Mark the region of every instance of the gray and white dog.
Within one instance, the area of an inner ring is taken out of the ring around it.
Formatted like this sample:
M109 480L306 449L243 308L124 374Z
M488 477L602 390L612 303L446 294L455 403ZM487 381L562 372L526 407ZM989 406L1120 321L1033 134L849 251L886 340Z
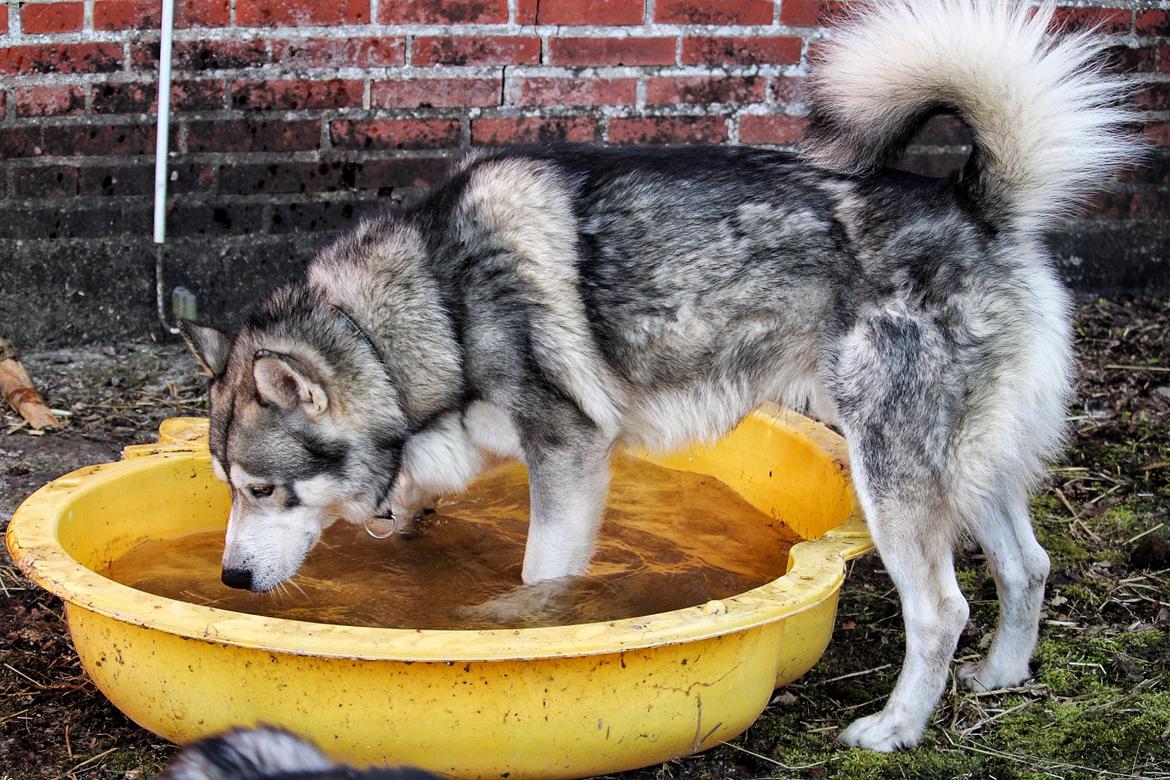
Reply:
M525 584L578 575L587 570L606 496L610 453L618 442L662 449L717 438L763 401L806 410L839 426L848 439L854 481L880 555L901 596L907 639L905 665L885 708L850 725L840 737L849 744L884 750L917 744L941 692L968 608L954 576L952 551L959 534L972 533L985 552L999 589L1000 621L987 657L958 671L975 690L1013 686L1027 678L1049 562L1031 529L1027 496L1060 446L1071 384L1070 305L1040 235L1133 154L1123 82L1099 69L1103 43L1091 34L1053 35L1052 8L997 0L877 0L827 42L811 81L812 123L800 155L731 146L664 149L543 146L477 152L417 206L364 223L313 261L306 282L274 293L236 335L189 326L188 340L211 377L211 446L218 475L232 486L233 502L223 562L225 583L265 592L291 576L329 523L390 516L403 524L441 493L460 490L491 461L521 457L531 474L531 521L522 572ZM975 148L962 172L937 180L887 170L918 126L939 108L954 111L971 129Z

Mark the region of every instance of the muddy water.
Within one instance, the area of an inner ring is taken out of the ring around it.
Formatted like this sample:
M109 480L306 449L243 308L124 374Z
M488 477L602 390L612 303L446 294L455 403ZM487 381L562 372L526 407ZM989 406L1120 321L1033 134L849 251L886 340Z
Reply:
M413 534L376 541L356 526L338 522L326 532L295 578L270 594L255 594L229 589L219 582L223 532L210 532L143 543L110 565L106 576L140 590L184 601L247 613L314 622L382 627L455 629L566 625L641 616L695 605L743 592L784 574L788 549L800 539L781 523L757 511L722 482L710 477L667 469L625 456L615 459L614 477L598 547L589 575L573 580L524 588L519 586L528 512L526 472L518 465L501 467L478 480L465 496L444 500Z

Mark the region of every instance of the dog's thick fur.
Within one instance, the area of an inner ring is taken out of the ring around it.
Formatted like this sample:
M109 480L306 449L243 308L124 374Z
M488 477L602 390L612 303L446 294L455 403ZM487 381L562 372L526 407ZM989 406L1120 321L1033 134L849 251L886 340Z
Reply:
M252 729L238 729L200 740L188 746L173 759L158 780L439 780L438 775L412 768L380 768L361 770L332 762L315 746L306 740L281 729L265 726Z
M907 636L906 664L886 707L843 731L846 743L884 750L917 743L945 684L948 665L969 612L953 573L952 550L959 533L971 532L983 548L998 585L1001 619L988 655L959 673L976 690L1014 685L1028 677L1048 562L1031 529L1027 498L1060 443L1071 384L1070 305L1039 234L1109 176L1134 150L1122 131L1124 86L1095 65L1103 45L1088 33L1055 38L1048 30L1053 10L996 0L878 0L824 46L813 80L811 130L800 156L749 148L609 149L590 146L548 146L482 151L469 157L420 206L365 223L314 261L306 283L277 292L233 339L210 329L188 328L189 340L212 376L212 454L234 497L224 562L233 582L266 591L293 574L326 525L338 516L357 523L392 509L400 520L416 515L436 494L460 490L488 461L521 456L531 474L532 514L522 577L527 584L583 573L588 565L606 494L609 454L617 441L662 448L719 437L762 401L807 410L838 425L848 438L854 481L877 546L902 599ZM940 108L955 111L972 129L975 150L961 173L939 180L884 170L927 116Z

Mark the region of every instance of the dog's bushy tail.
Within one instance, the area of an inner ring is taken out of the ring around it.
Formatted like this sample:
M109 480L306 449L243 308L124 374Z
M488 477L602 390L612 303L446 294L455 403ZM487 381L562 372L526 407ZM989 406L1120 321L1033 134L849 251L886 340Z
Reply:
M1009 0L875 0L856 12L825 44L811 80L812 108L805 152L816 163L844 173L864 174L894 160L926 117L940 109L953 110L971 128L975 149L958 183L990 218L1007 221L1022 232L1042 229L1050 219L1066 215L1140 149L1138 143L1122 126L1133 119L1124 102L1132 92L1126 82L1101 70L1106 41L1091 32L1058 35L1049 31L1054 9L1050 2L1038 8Z

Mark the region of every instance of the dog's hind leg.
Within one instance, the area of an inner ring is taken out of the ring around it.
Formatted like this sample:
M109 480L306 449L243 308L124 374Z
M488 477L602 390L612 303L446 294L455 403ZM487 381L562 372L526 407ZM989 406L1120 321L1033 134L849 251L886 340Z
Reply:
M849 445L855 486L878 552L900 595L906 634L905 662L893 692L882 711L855 721L839 735L849 745L884 751L917 744L947 682L949 665L968 615L968 606L959 589L953 566L953 543L959 526L945 483L951 434L957 415L957 393L947 383L951 360L944 342L927 319L884 313L862 322L843 342L833 362L831 384Z
M1049 558L1035 538L1026 499L1023 495L1003 496L999 504L974 520L972 530L983 551L995 579L999 604L999 620L989 652L983 660L962 665L957 674L972 689L982 691L1014 686L1030 677L1029 661L1036 642L1045 584L1049 569Z
M954 573L951 535L939 528L947 513L944 503L909 489L875 490L859 485L862 501L877 550L900 595L906 635L905 659L896 686L882 711L855 721L841 733L840 739L849 745L885 751L918 744L930 715L945 689L949 665L968 615L968 606L961 593ZM851 457L864 468L865 458Z

